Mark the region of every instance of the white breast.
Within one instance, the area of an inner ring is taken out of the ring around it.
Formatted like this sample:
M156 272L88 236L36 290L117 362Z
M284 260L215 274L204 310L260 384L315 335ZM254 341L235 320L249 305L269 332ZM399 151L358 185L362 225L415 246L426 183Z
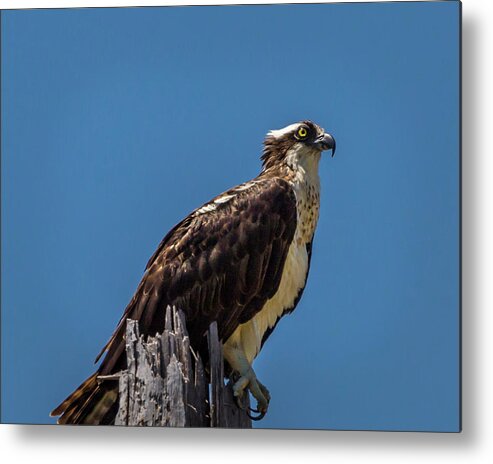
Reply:
M246 323L240 325L230 339L236 339L237 344L243 347L244 352L250 364L257 355L261 347L263 337L266 331L274 326L285 310L293 307L295 301L301 290L305 285L308 268L308 263L309 259L305 244L300 244L295 239L289 249L278 290L272 298L268 300L262 309L256 316Z
M250 364L260 351L263 337L267 330L273 327L286 310L293 308L296 299L305 285L309 266L309 257L306 245L311 242L318 219L320 191L318 172L318 155L310 158L309 163L301 165L297 164L294 170L295 174L291 183L297 200L297 226L292 243L289 248L279 287L275 294L251 320L239 326L225 344L225 348L227 352L230 346L242 347L247 359Z

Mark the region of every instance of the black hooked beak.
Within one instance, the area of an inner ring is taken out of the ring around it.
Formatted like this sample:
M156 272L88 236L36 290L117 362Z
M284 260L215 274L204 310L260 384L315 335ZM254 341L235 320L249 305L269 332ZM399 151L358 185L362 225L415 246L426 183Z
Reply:
M334 138L330 134L326 133L324 133L324 134L316 139L313 144L315 146L322 151L325 150L332 150L332 155L331 153L332 158L335 154L336 150L336 142Z

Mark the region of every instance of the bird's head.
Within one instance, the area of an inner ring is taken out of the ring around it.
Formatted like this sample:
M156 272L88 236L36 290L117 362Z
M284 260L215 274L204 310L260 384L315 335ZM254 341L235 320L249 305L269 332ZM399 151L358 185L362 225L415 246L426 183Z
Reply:
M322 128L311 121L305 120L288 126L278 130L273 130L268 133L264 141L264 148L262 158L263 166L264 170L281 165L286 164L295 169L299 166L317 165L322 151L327 150L331 150L334 156L336 148L335 139Z

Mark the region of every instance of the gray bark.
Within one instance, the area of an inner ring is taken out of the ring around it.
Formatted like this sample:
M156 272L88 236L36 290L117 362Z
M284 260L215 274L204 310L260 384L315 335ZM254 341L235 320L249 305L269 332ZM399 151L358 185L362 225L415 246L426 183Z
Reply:
M166 311L165 328L162 334L145 339L139 332L137 321L127 319L126 344L127 369L119 374L119 408L115 425L143 426L198 427L251 428L251 421L244 410L239 408L234 400L231 382L224 384L224 364L222 345L219 341L216 323L211 324L208 333L209 360L207 370L199 355L191 349L184 314L174 308L167 307ZM243 398L244 407L249 407L248 398Z

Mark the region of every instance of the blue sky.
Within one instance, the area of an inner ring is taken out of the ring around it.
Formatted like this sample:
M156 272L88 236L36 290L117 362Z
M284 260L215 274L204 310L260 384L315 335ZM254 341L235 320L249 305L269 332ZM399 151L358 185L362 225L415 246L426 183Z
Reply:
M348 4L269 6L2 11L2 422L54 423L47 413L94 370L93 359L108 338L142 276L145 264L164 234L186 214L225 189L258 175L262 139L267 131L308 117L324 127L337 139L337 156L321 160L322 204L309 281L304 296L293 315L282 320L254 365L258 376L273 394L269 412L257 427L456 431L459 423L459 165L458 44L459 4L455 2Z

